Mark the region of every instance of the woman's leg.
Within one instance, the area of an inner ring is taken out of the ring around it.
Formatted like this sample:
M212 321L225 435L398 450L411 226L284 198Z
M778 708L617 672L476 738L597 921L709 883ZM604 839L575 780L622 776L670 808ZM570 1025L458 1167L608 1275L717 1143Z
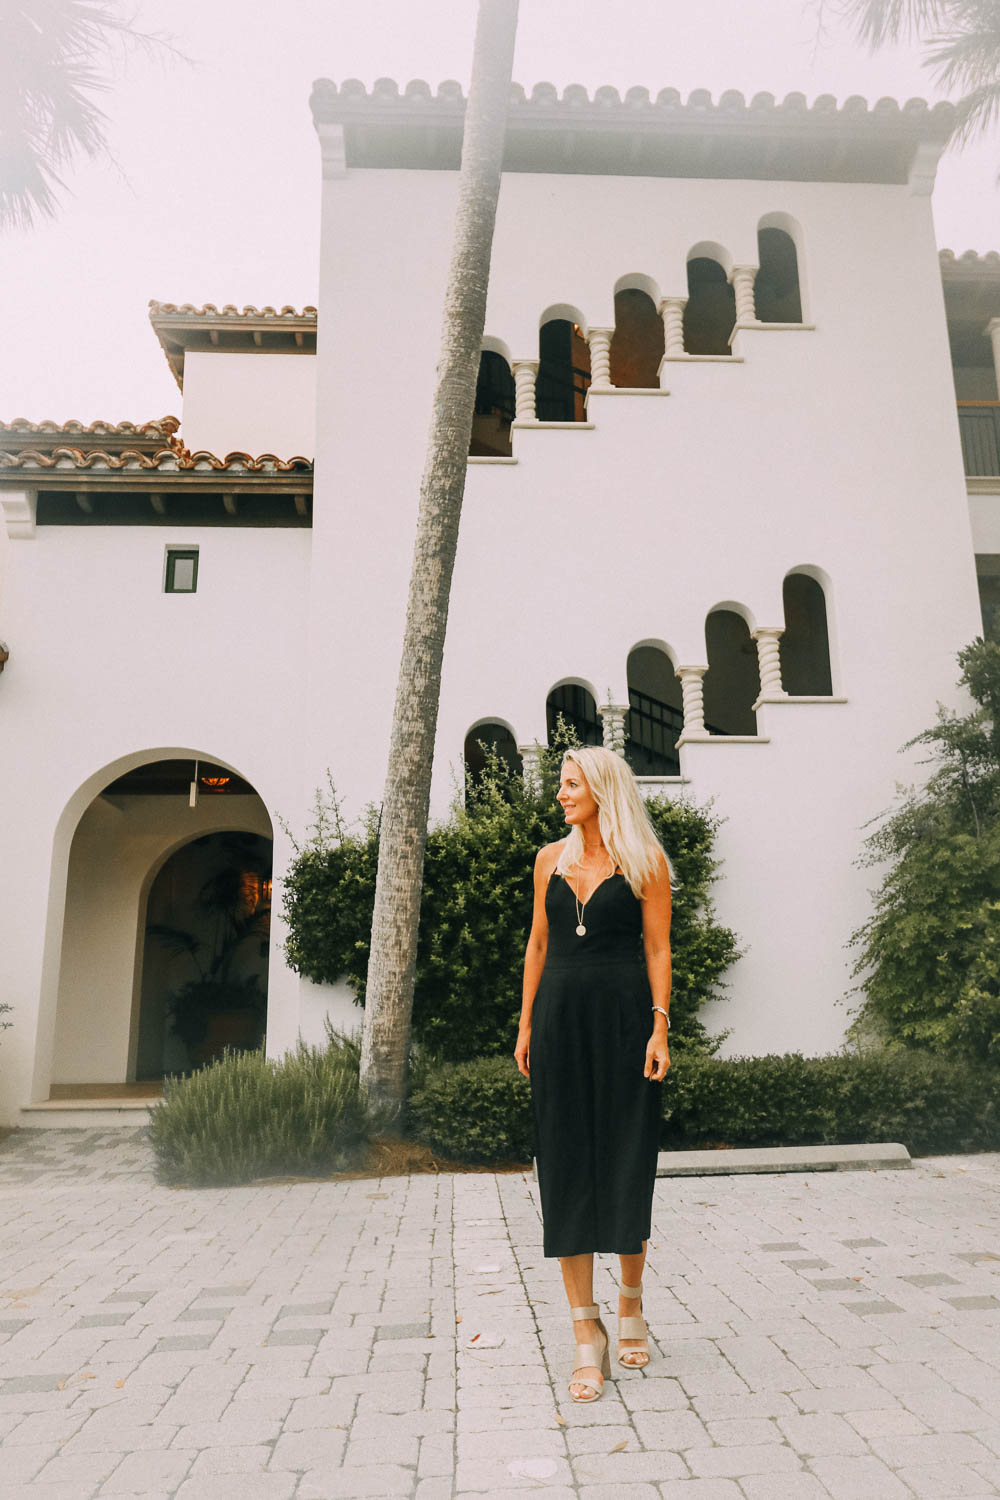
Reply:
M641 1253L620 1256L621 1282L631 1287L638 1287L642 1280L648 1242L644 1241ZM641 1304L637 1299L630 1299L619 1295L619 1318L638 1316ZM633 1339L620 1339L619 1344L619 1353L624 1353L631 1349L646 1349L645 1341ZM637 1366L646 1362L637 1360Z
M560 1258L563 1280L570 1308L593 1305L593 1253ZM579 1320L573 1322L573 1334L577 1344L597 1343L601 1337L596 1320ZM589 1388L573 1383L570 1387L571 1395L585 1400L593 1394ZM583 1367L576 1373L600 1380L602 1371L597 1367Z

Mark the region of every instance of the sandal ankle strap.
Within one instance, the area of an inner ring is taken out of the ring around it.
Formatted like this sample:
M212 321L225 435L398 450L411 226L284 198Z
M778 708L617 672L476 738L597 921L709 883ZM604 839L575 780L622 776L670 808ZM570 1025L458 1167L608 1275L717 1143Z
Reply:
M573 1321L582 1320L598 1320L600 1316L600 1308L596 1303L591 1305L571 1308L571 1317Z
M642 1285L641 1282L636 1288L623 1283L619 1285L620 1294L627 1299L637 1299L642 1297Z
M621 1317L618 1324L618 1334L619 1340L644 1340L647 1336L647 1326L643 1317Z

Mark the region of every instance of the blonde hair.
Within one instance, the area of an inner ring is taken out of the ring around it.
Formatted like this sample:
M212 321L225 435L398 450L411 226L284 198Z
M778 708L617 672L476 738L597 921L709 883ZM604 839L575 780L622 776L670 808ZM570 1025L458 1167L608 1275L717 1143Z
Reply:
M570 762L579 768L598 807L599 828L604 845L637 898L641 898L646 882L656 873L661 855L666 858L671 884L676 885L673 865L655 834L633 773L622 757L601 747L575 747L565 752L562 764ZM581 862L585 849L580 826L572 826L554 871L563 877Z

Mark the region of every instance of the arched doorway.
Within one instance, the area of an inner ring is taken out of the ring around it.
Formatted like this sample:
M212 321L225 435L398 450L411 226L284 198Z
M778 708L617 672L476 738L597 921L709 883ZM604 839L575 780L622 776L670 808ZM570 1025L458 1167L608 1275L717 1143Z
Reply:
M60 949L52 1015L50 1085L55 1098L75 1086L120 1088L136 1084L146 947L147 905L157 877L172 855L210 835L241 834L270 842L272 830L268 812L256 789L230 766L173 752L170 759L131 760L130 769L110 778L83 809L72 835L68 853ZM150 1044L146 1041L145 1066L150 1067Z

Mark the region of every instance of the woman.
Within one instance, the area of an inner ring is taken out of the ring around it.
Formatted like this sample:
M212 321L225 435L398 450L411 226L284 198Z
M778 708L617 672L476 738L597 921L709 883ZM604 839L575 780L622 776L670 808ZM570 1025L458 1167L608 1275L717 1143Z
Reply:
M559 1257L578 1347L569 1390L574 1402L596 1401L610 1372L609 1338L593 1299L593 1253L619 1253L621 1268L617 1361L626 1368L640 1368L649 1362L648 1338L641 1312L641 1282L650 1225L660 1117L659 1083L668 1070L668 1006L671 978L669 939L671 892L669 863L651 827L632 772L621 757L599 747L568 750L563 760L558 798L570 831L567 838L541 848L535 862L533 922L525 957L522 1012L515 1055L520 1072L531 1079L545 1255Z

